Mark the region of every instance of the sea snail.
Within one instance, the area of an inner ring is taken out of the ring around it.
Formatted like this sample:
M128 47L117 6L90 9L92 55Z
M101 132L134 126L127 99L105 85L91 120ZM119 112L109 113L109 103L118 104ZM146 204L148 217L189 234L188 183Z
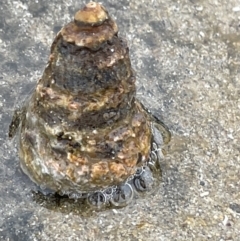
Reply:
M46 189L58 194L76 198L86 198L91 204L110 203L116 206L125 205L137 194L145 193L153 188L161 176L159 164L159 160L162 156L161 148L170 138L168 130L155 118L150 114L136 98L135 77L129 58L129 51L126 41L118 36L118 27L103 6L98 3L90 2L75 14L74 20L63 27L54 39L49 60L42 77L38 82L34 91L22 109L20 118L14 118L11 126L19 125L19 147L21 168L31 179L44 190Z

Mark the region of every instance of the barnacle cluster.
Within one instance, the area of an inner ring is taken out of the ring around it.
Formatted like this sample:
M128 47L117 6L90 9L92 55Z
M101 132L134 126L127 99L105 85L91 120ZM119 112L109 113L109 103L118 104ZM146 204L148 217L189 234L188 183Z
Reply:
M51 47L51 52L47 66L32 95L24 106L19 123L20 128L19 135L21 167L30 178L44 190L75 198L86 198L91 205L98 205L102 203L110 203L115 206L126 205L135 195L151 191L160 179L160 172L159 161L162 156L161 148L169 139L169 132L160 122L150 114L136 98L135 77L129 58L129 51L126 41L118 36L118 27L103 6L95 2L91 2L75 14L74 20L63 27L56 37Z

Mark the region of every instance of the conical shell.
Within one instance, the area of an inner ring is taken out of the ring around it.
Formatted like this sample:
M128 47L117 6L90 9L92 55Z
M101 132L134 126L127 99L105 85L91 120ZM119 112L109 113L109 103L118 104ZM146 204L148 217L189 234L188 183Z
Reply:
M20 155L22 169L32 180L43 188L47 188L55 192L68 194L75 193L87 193L123 183L136 173L138 167L144 165L150 160L151 144L153 139L151 119L149 114L135 98L135 76L131 66L127 44L122 38L118 37L118 29L116 24L105 9L100 4L91 2L75 14L74 20L63 27L56 37L52 45L48 64L31 97L25 107L20 130Z

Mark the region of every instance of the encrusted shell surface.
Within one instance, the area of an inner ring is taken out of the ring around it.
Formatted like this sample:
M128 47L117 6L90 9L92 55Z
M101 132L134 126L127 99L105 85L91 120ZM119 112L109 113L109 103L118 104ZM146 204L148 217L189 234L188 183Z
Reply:
M75 14L74 20L62 28L56 37L51 47L51 52L48 64L31 97L26 104L22 113L20 127L20 156L22 169L33 181L42 187L61 194L75 195L85 193L91 193L111 187L121 190L122 185L134 179L152 161L154 151L156 156L154 165L157 166L160 143L155 143L154 131L157 131L152 117L135 98L135 76L131 66L127 44L122 38L118 37L118 28L103 6L92 1ZM163 137L158 130L158 139Z

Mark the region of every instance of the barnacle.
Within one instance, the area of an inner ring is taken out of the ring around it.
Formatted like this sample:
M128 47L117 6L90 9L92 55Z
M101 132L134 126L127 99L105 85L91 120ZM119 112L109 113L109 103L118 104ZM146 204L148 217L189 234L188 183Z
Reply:
M150 114L136 98L135 77L129 58L129 51L126 41L118 36L118 29L116 24L102 5L94 2L90 2L75 14L74 20L63 27L56 37L51 47L51 52L47 66L32 95L25 105L21 114L19 137L21 166L24 172L40 187L62 195L67 195L74 198L86 198L90 204L111 203L116 206L124 205L130 201L136 193L140 194L151 190L159 180L160 175L159 160L162 156L161 147L169 141L170 135L167 129L155 118Z

